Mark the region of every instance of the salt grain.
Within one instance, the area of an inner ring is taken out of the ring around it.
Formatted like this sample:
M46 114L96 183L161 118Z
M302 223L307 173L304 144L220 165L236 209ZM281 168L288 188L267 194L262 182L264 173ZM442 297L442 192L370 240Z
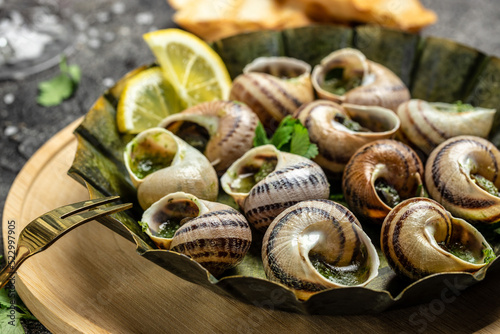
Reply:
M4 134L7 138L8 137L12 136L18 133L19 131L18 127L12 125L8 125L4 130Z
M6 105L10 105L11 104L15 101L15 97L14 94L10 93L6 94L3 98L3 100Z
M143 13L138 13L135 18L136 23L142 25L150 25L153 23L154 17L152 13L150 12L141 12Z

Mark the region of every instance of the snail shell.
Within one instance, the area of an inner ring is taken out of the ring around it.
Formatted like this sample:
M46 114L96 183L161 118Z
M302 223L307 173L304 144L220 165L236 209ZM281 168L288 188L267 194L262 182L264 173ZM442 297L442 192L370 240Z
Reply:
M225 192L233 197L243 211L245 216L253 227L258 230L264 232L275 217L282 211L298 202L310 199L326 199L329 195L329 185L322 169L314 162L301 156L279 151L272 145L265 145L251 149L233 164L221 178L221 185ZM260 174L262 170L266 170L266 174Z
M348 103L369 106L380 106L394 111L395 112L400 104L410 99L410 95L409 91L400 78L387 68L377 63L367 60L363 53L358 50L349 48L339 50L335 51L323 59L319 65L315 66L311 76L312 84L319 97L339 103ZM343 69L341 82L346 80L357 81L359 85L353 88L347 87L345 94L335 93L331 90L325 89L325 86L328 82L328 75L335 69Z
M243 74L235 78L230 94L230 99L243 102L249 106L258 116L263 125L268 129L274 129L284 117L292 113L303 104L314 100L314 94L311 82L310 75L311 68L309 64L297 59L285 57L259 57L249 64L243 70Z
M391 268L396 272L412 279L418 279L431 274L445 272L473 272L479 270L494 258L493 250L481 234L472 225L461 219L454 218L438 203L428 198L412 198L401 203L392 210L386 218L382 226L380 242L382 250Z
M317 100L303 106L295 113L294 117L299 119L303 125L307 128L312 142L317 144L319 153L314 160L331 176L337 176L341 174L352 155L362 146L377 139L385 139L392 138L399 128L400 122L398 117L391 111L384 108L373 106L363 106L347 104L340 105L334 102L325 100ZM355 121L371 132L360 132L351 130L337 121L339 117L342 119L349 119Z
M377 188L380 183L391 187L398 192L396 196L403 200L413 197L424 195L423 182L423 175L424 169L422 163L416 153L409 146L394 140L378 140L361 147L352 157L346 167L343 177L343 187L344 196L349 207L362 221L367 220L377 223L382 224L386 216L392 208L379 196Z
M245 152L252 148L253 143L253 139L258 122L258 117L250 108L243 104L238 102L222 101L213 101L211 102L205 102L176 114L169 116L162 121L159 126L167 129L184 140L188 140L192 145L201 150L212 164L218 173L222 173L237 159Z
M425 101L414 99L401 104L398 109L397 113L401 121L401 130L409 142L414 146L419 148L428 155L437 146L441 143L450 138L461 135L471 135L486 138L491 130L495 113L495 109L475 108L458 112L457 105L444 103L429 103Z
M438 146L431 154L426 164L425 175L425 182L430 196L441 204L455 216L462 218L472 223L483 223L490 224L500 221L500 199L497 192L500 187L499 167L500 161L500 151L491 143L485 139L472 136L459 136L447 140ZM495 196L484 189L490 189Z
M189 192L200 198L216 201L218 191L218 182L217 175L210 163L204 155L164 128L152 128L142 132L126 145L124 156L125 165L130 177L138 192L138 201L142 208L146 209L165 195L179 191Z
M327 200L312 200L299 203L283 211L270 225L263 239L262 252L263 265L267 276L270 280L282 283L293 289L299 299L307 299L311 294L325 289L349 286L363 286L367 284L378 275L379 259L376 249L356 218L349 210L337 203ZM330 275L330 280L322 275L313 262L321 264L323 270Z
M178 192L166 196L156 202L144 212L141 222L148 225L146 232L159 248L167 249L187 255L199 263L215 276L219 276L222 272L239 264L249 249L252 239L250 226L242 214L227 205L201 200L190 194Z

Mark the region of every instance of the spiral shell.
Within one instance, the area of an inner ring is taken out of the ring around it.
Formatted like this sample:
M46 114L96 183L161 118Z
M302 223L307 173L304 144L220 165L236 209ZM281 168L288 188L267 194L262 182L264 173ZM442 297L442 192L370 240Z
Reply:
M467 110L467 106L461 105L465 110L460 111L458 105L443 103L429 103L425 101L414 99L401 104L398 109L397 113L401 121L401 130L410 144L420 149L428 155L437 146L441 143L450 138L461 135L469 135L487 138L492 126L495 113L495 109L473 108Z
M384 108L373 106L369 107L346 104L340 105L334 102L325 100L317 100L303 106L295 113L294 117L299 119L303 125L307 128L312 142L317 144L319 152L318 156L314 160L331 176L339 176L343 171L345 166L351 157L361 146L378 139L385 139L392 138L399 128L400 123L398 117L391 111ZM337 121L339 117L343 119L349 119L357 122L362 126L367 128L364 132L352 131Z
M500 162L500 151L490 142L482 138L471 136L459 136L447 140L438 146L431 154L426 164L425 175L425 182L430 196L441 204L455 216L462 218L472 223L483 223L490 224L500 221L500 200L498 190L500 186L499 168ZM485 190L490 189L492 194Z
M327 200L311 200L299 203L285 210L272 222L263 239L262 252L263 265L268 279L282 283L293 289L299 299L308 299L311 294L325 289L349 286L363 286L367 284L378 275L379 259L375 248L356 218L349 210L337 203ZM329 277L324 276L321 271Z
M258 116L260 120L267 129L275 129L281 120L286 116L291 114L303 104L314 100L314 94L311 82L310 75L311 68L309 64L296 59L284 57L261 57L256 59L245 67L242 74L235 79L230 94L230 99L243 102L249 106Z
M413 198L402 202L393 209L386 218L382 226L380 242L382 250L391 268L396 272L412 279L419 279L430 274L446 272L475 272L491 261L495 256L491 247L480 233L472 225L461 219L454 218L438 203L428 198Z
M159 126L165 128L181 138L185 140L190 139L190 143L197 148L201 150L212 164L217 172L221 174L236 160L245 152L252 148L255 129L258 123L258 117L249 107L239 102L225 101L213 101L211 102L205 102L176 114L169 116L162 121Z
M198 197L209 200L216 200L218 192L218 182L217 175L210 163L204 155L164 128L152 128L138 134L134 139L127 144L124 154L125 165L130 177L138 192L138 201L142 208L146 209L152 204L167 194L182 191L191 193Z
M146 232L159 247L181 253L191 257L215 276L219 276L222 272L239 264L249 249L252 239L250 226L243 215L227 205L201 200L190 194L178 192L166 196L153 204L150 208L145 211L141 220L142 224L147 224Z
M284 210L300 201L311 199L326 199L329 195L329 186L325 174L317 164L306 158L294 154L278 151L274 145L265 145L251 149L233 164L221 178L221 185L225 192L233 197L243 211L245 216L253 227L258 230L264 232L275 217ZM259 177L259 172L267 168L267 173ZM243 188L242 184L247 184ZM247 183L250 178L251 182Z
M394 140L378 140L361 147L353 156L348 163L343 176L343 187L344 196L349 207L362 221L367 220L381 225L392 207L379 195L378 186L389 186L390 191L395 190L397 194L386 194L400 199L399 201L418 196L424 196L423 181L423 175L424 169L422 163L416 153L409 146Z
M320 98L330 100L339 103L348 103L367 106L380 106L391 110L395 112L400 104L410 99L410 95L409 91L400 78L387 68L377 63L367 60L363 53L355 49L347 48L335 51L323 59L319 65L315 66L311 78L313 87ZM343 94L335 93L325 88L325 84L328 83L328 77L330 72L336 69L343 69L341 81L357 79L359 86L349 89Z

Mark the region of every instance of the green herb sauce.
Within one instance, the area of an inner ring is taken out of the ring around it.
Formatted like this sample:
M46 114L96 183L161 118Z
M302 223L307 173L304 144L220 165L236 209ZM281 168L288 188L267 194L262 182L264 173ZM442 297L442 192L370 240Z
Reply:
M244 173L241 173L231 185L231 189L236 192L243 193L248 193L255 185L266 177L275 170L277 163L277 159L271 159L273 160L265 161L260 167L252 166L245 166ZM246 175L243 177L240 175Z
M178 222L167 220L166 222L162 223L159 227L158 231L155 235L162 238L172 238L177 230L179 229L181 225L180 222Z
M320 255L316 254L309 255L309 257L313 266L320 274L330 281L338 283L344 285L351 286L360 284L366 281L368 277L369 273L367 265L360 262L353 262L350 266L346 267L340 267L334 266L325 261Z
M370 130L362 126L357 122L352 120L341 114L336 114L334 118L335 121L341 124L350 130L356 132L371 132Z
M377 179L375 182L375 189L378 195L382 201L390 207L392 208L399 204L401 201L401 199L396 189L385 181L384 179Z
M483 247L485 247L482 251L483 257L483 262L487 264L494 260L496 257L496 256L492 249L486 248L486 245L483 242Z
M162 155L154 155L153 154L142 157L135 166L134 173L139 179L143 179L148 175L154 172L170 165L170 162L167 162L165 157Z
M141 226L142 232L147 232L149 229L149 227L147 223L142 221L138 221L138 224Z
M361 85L362 81L362 77L356 76L348 78L344 77L344 68L334 68L327 73L324 81L321 85L321 88L331 93L338 95L344 95L349 91Z
M163 238L172 238L177 230L186 223L198 216L200 212L198 206L193 201L184 199L172 199L160 210L156 212L152 219L154 225L157 226L156 231L152 231L152 235Z
M471 177L474 182L481 188L490 194L497 197L500 197L500 194L498 188L494 185L495 184L481 175L477 174L471 174Z
M447 244L443 242L439 242L438 244L441 248L455 256L467 262L472 263L480 263L480 261L474 256L473 252L466 248L466 246L458 242L451 243Z

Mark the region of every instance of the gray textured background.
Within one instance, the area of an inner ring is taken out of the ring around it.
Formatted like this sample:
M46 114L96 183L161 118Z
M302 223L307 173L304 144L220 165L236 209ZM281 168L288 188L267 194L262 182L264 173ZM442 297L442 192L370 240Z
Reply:
M76 42L74 50L68 58L69 63L79 65L82 70L82 81L75 95L70 99L58 106L49 108L40 107L36 104L37 84L52 77L57 73L57 69L53 68L32 76L22 81L0 81L0 210L3 211L6 197L14 179L24 164L42 144L67 125L85 113L109 83L139 65L153 61L153 56L142 41L142 34L151 30L174 26L170 19L172 11L164 0L88 0L84 2L74 1L64 1L74 11L79 13L88 26L82 25L75 35ZM426 29L422 34L449 38L471 46L490 54L500 56L500 3L495 0L422 0L425 6L436 11L440 21L435 25ZM29 322L28 333L48 333L38 322ZM124 4L125 12L120 14L111 6L117 3ZM11 97L15 97L13 103L6 103Z

